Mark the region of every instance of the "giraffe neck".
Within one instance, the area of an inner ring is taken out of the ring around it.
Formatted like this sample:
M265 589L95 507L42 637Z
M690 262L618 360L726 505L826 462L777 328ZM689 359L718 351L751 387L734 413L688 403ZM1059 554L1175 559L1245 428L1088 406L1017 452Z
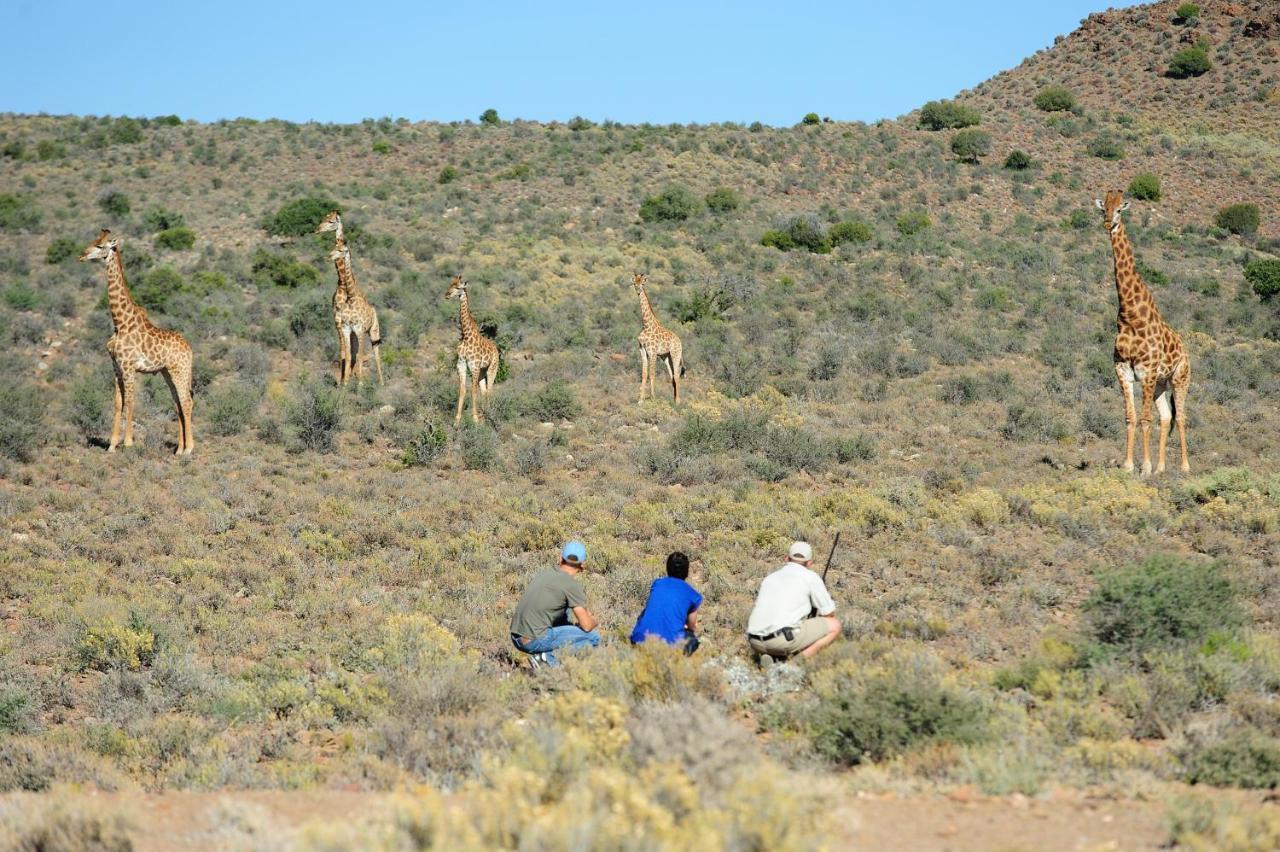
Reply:
M335 261L335 265L338 275L339 282L338 289L349 298L363 295L362 294L356 282L355 277L348 258L344 257Z
M641 289L639 294L641 306L642 324L644 332L654 330L660 327L657 318L653 311L645 290Z
M459 321L461 336L464 341L474 339L482 336L479 327L471 313L467 294L464 290L459 297Z
M1126 324L1141 324L1159 317L1152 294L1138 274L1133 251L1122 222L1111 229L1110 236L1113 252L1114 266L1119 308L1119 319Z
M106 261L108 285L108 306L115 330L118 333L134 325L139 316L145 319L145 312L132 299L125 277L119 251L112 251Z

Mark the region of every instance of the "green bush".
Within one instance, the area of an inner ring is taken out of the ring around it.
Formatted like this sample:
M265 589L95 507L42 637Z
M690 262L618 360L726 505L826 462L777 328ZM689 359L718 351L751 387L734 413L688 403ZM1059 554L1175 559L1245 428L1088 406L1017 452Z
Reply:
M738 209L741 205L740 195L734 189L726 187L718 187L705 197L705 204L712 213L727 213Z
M523 476L533 476L542 472L546 464L546 447L541 443L530 442L517 451L515 458L516 471Z
M1239 203L1222 208L1215 217L1215 225L1234 234L1250 236L1256 233L1260 225L1260 213L1258 205L1251 203Z
M33 230L38 227L41 221L41 216L32 199L27 196L7 194L0 194L0 229L11 230Z
M4 302L15 310L22 311L33 311L43 302L40 296L26 281L19 281L4 289L3 294Z
M381 155L389 154L392 150L390 142L384 139L380 139L372 142L371 150L375 153Z
M440 172L436 181L442 185L448 184L454 181L458 178L459 174L458 170L452 165L446 165Z
M815 751L833 762L847 766L894 757L920 744L942 741L972 743L981 740L987 733L989 709L981 699L943 684L937 675L920 667L898 669L864 678L847 675L836 681L832 688L826 689L805 719Z
M1251 284L1253 291L1265 301L1269 301L1280 295L1280 260L1274 259L1254 259L1247 263L1244 272L1244 278Z
M176 228L182 228L185 224L185 220L182 214L163 209L156 205L147 209L143 214L143 222L149 232L154 233Z
M980 115L972 108L949 101L931 101L922 106L919 122L920 127L930 130L957 129L979 124L981 119Z
M1202 783L1214 786L1256 789L1275 789L1280 786L1280 741L1253 728L1245 728L1231 733L1216 742L1194 746L1181 756L1186 772L1186 780L1192 784Z
M142 125L134 118L122 117L111 122L107 131L107 135L110 142L116 144L135 144L143 140Z
M1092 156L1106 160L1120 160L1126 155L1122 143L1111 134L1105 132L1099 134L1089 141L1086 147L1087 153Z
M991 136L984 131L970 128L958 131L951 139L950 146L953 153L963 162L976 163L989 152L991 145Z
M1228 631L1240 625L1243 619L1233 588L1219 564L1186 560L1170 555L1156 555L1143 562L1110 570L1100 575L1097 587L1084 602L1083 607L1091 636L1105 648L1139 658L1149 651L1203 642L1212 631Z
M165 311L171 303L173 296L185 290L185 282L181 275L173 268L165 266L155 268L140 278L132 288L132 295L139 304L149 310Z
M243 382L232 381L211 392L203 406L203 415L202 420L210 434L221 436L230 436L240 434L253 421L261 394L259 390Z
M485 424L474 424L467 420L459 434L459 445L464 467L471 470L489 470L498 467L498 441L496 433Z
M1177 9L1175 13L1177 19L1184 22L1188 22L1200 18L1201 9L1197 4L1189 3L1182 3Z
M915 235L929 228L932 224L928 215L925 211L912 211L898 218L895 225L900 234L907 236Z
M158 126L165 127L182 126L182 119L174 113L162 116L158 116L152 119L152 123Z
M127 215L131 209L130 199L122 191L115 189L108 189L99 195L97 202L99 207L108 214L117 218Z
M54 159L63 159L66 155L66 146L62 143L54 140L42 139L37 144L37 156L40 161L48 161Z
M1077 208L1072 211L1067 220L1067 225L1072 228L1078 230L1082 230L1087 228L1094 224L1097 220L1096 215L1090 210L1083 208Z
M73 239L66 237L60 237L53 240L47 248L45 258L47 264L54 265L76 258L79 254L81 246Z
M447 447L448 441L448 434L442 426L434 422L428 422L418 431L411 436L404 448L401 459L406 466L423 466L429 464L441 455Z
M813 111L805 115L802 120L802 124L808 126L817 125L821 123L821 119L819 115Z
M158 233L155 238L156 243L159 247L170 250L178 251L190 249L194 244L197 235L192 229L184 227L178 227L165 230Z
M573 419L582 413L582 406L577 400L573 387L562 381L553 381L539 390L528 403L528 413L541 422Z
M813 253L825 254L831 252L833 245L829 236L813 216L797 216L788 221L783 229L767 231L761 238L761 244L785 251L803 248Z
M641 205L639 212L640 217L644 222L669 221L684 221L697 214L701 206L700 200L684 186L670 186L657 195L646 197Z
M762 236L760 241L761 245L778 249L782 251L790 251L795 248L795 244L785 232L780 230L768 230Z
M1202 46L1193 46L1181 50L1174 54L1170 61L1166 76L1176 79L1184 79L1201 76L1211 69L1212 65L1207 52Z
M93 370L81 376L72 386L67 400L66 415L67 419L87 444L101 439L110 426L110 420L114 413L115 375L111 368L105 366L101 369Z
M307 197L292 201L284 205L270 218L263 223L264 229L271 235L297 237L311 234L327 214L335 209L341 212L340 206L326 197Z
M1028 169L1032 166L1033 162L1030 156L1019 149L1013 149L1007 156L1004 162L1004 168L1012 170L1020 171Z
M827 235L832 245L837 246L847 243L867 243L873 238L872 228L866 223L859 220L851 220L839 222L831 226Z
M1128 187L1128 194L1135 199L1141 200L1158 201L1161 197L1161 184L1158 176L1148 171L1137 175L1132 179Z
M1038 109L1048 112L1066 111L1071 110L1075 107L1075 98L1073 93L1065 87L1058 85L1052 85L1041 89L1034 98L1034 104Z
M45 393L30 383L12 376L0 377L0 457L21 461L32 461L36 449L41 443L45 434L43 421L47 403Z
M342 424L342 395L338 388L316 380L304 380L298 384L293 399L286 405L285 420L290 428L292 449L329 453L335 451Z
M765 458L774 465L789 471L805 470L811 473L816 473L826 468L835 456L834 446L814 435L810 429L795 427L775 427L768 430L764 448Z
M314 285L320 281L320 273L316 268L308 264L295 261L290 257L261 248L257 248L251 258L251 273L254 281L260 288L270 286L292 289Z
M482 124L491 126L500 124L501 120L497 111L493 107L483 111L479 118Z

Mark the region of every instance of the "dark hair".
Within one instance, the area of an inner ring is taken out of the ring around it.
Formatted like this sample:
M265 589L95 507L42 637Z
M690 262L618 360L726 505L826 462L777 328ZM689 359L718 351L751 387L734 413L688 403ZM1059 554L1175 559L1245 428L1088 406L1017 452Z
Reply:
M672 553L667 557L666 564L666 570L668 576L680 579L687 579L689 570L689 558L682 552L677 551Z

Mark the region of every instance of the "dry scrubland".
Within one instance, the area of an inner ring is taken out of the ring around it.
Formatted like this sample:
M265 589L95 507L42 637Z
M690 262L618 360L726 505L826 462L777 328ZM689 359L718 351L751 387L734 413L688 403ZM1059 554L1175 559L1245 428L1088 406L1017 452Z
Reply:
M510 122L439 125L380 119L353 126L0 116L0 326L8 373L1 382L0 790L54 791L48 809L8 806L0 831L34 844L44 831L125 848L117 816L58 806L63 784L118 790L415 789L394 818L299 834L298 845L558 846L800 848L840 837L815 809L855 793L1038 795L1062 786L1169 803L1171 840L1204 848L1274 848L1280 820L1256 793L1230 799L1218 787L1275 788L1280 781L1280 462L1280 298L1260 299L1280 248L1280 123L1276 119L1280 19L1273 4L1207 2L1188 20L1169 2L1090 17L1078 32L956 100L978 114L980 138L921 127L921 112L878 124L647 126ZM1194 359L1188 419L1193 474L1141 479L1117 471L1124 426L1110 355L1116 307L1108 243L1092 199L1145 173L1158 177L1160 198L1136 199L1126 221L1149 285ZM173 409L162 379L145 379L135 449L107 456L110 396L104 273L73 258L104 225L121 234L132 288L159 325L180 329L196 348L196 455L175 462ZM812 665L756 672L739 637L757 583L795 536L826 546L837 529L847 544L833 577L846 637ZM609 641L602 651L533 677L506 639L509 613L526 581L570 534L587 540L594 570L585 581ZM356 274L382 319L387 385L336 390L327 237L281 236L332 202L345 211ZM673 547L693 553L705 601L706 648L693 660L624 644L649 582ZM474 310L498 335L509 368L478 427L452 428L456 307L440 298L454 272L469 277ZM685 340L688 404L637 403L639 310L628 281L645 269L658 315ZM1209 71L1183 80L1164 76L1173 55L1204 38ZM1256 203L1261 225L1238 234L1216 224L1220 207ZM1075 106L1051 112L1034 103L1053 84L1070 90ZM230 813L221 840L253 844L254 826ZM1029 167L1005 167L1016 148Z

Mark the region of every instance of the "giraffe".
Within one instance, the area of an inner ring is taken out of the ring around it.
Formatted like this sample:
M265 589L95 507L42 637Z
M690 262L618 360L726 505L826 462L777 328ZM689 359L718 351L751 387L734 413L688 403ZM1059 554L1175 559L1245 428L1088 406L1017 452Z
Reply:
M334 320L340 343L340 366L339 383L345 385L354 371L358 382L363 382L363 365L358 354L364 333L369 334L380 386L384 380L380 357L380 328L375 310L358 287L351 266L350 255L339 213L335 210L328 214L316 229L316 233L336 230L336 245L328 258L334 262L338 275L338 284L333 297Z
M158 328L150 322L144 309L132 300L126 281L120 254L120 238L111 236L109 230L103 229L97 239L86 248L80 257L80 261L102 260L106 263L108 304L115 332L105 346L113 361L115 376L115 415L108 452L114 452L119 444L122 415L124 419L124 447L132 447L136 373L162 373L174 397L179 423L179 437L175 455L189 455L193 452L192 409L193 352L189 344L178 332Z
M662 357L673 386L674 402L679 404L679 381L684 372L682 357L682 345L678 336L661 325L656 318L646 293L647 274L638 273L633 276L633 286L640 299L642 324L642 330L638 338L642 363L642 376L639 401L644 402L646 385L648 385L650 398L656 398L654 385L658 357Z
M1171 414L1178 428L1181 454L1181 471L1189 473L1185 429L1186 399L1190 381L1190 361L1181 337L1162 320L1151 292L1137 273L1133 251L1120 214L1130 206L1119 191L1107 191L1104 199L1096 199L1095 204L1104 214L1104 226L1109 232L1113 253L1119 308L1113 358L1125 405L1126 429L1126 472L1134 469L1135 426L1140 420L1142 428L1143 477L1152 473L1149 440L1153 400L1161 415L1156 474L1165 471L1166 445ZM1132 387L1139 381L1142 391L1142 408L1140 418L1135 411Z
M468 372L470 376L472 400L472 420L479 423L483 416L478 412L477 385L480 393L487 394L497 373L499 362L499 352L495 343L484 336L470 311L467 290L467 282L460 275L454 277L445 295L447 299L459 298L459 322L461 339L457 348L458 358L459 390L455 424L461 421L465 398Z

